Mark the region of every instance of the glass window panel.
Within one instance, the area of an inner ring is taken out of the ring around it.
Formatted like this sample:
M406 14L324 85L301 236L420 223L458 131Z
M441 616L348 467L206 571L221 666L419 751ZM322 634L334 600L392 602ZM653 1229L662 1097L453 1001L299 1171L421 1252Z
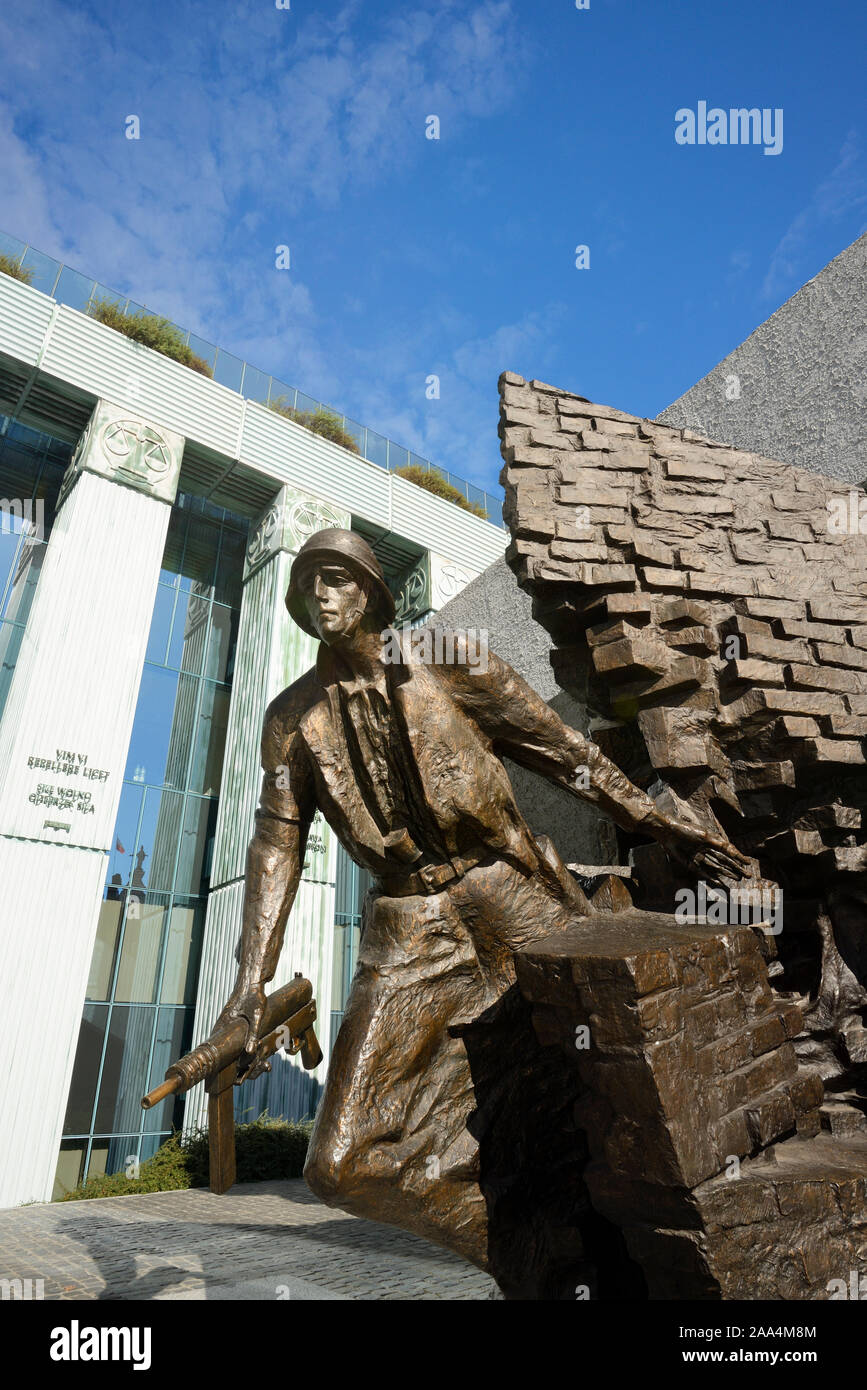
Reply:
M190 1050L194 1013L192 1009L159 1008L157 1018L151 1072L144 1093L161 1082L170 1063ZM143 1114L145 1131L151 1135L158 1131L181 1127L183 1116L184 1097L176 1096L167 1099Z
M391 471L408 466L409 462L409 451L389 441L388 448L388 466Z
M271 376L247 364L244 373L242 388L242 393L245 398L264 404L268 399L271 386Z
M61 1142L52 1195L52 1201L58 1201L76 1188L82 1179L87 1146L87 1140L65 1140Z
M94 305L97 301L106 302L118 308L123 312L129 302L128 298L115 292L98 282L94 282L91 304L91 312Z
M210 850L216 822L217 800L190 796L187 800L186 810L175 884L175 892L190 896L194 896L206 891L205 872L210 870Z
M113 889L113 893L106 892L106 896L120 897L121 889L131 883L141 807L144 792L141 784L127 781L123 785L114 832L114 839L110 855L107 876L107 886Z
M167 665L175 669L181 669L195 675L200 674L207 641L208 624L210 613L210 601L199 592L183 592L179 594L175 612L167 660Z
M213 368L215 357L217 350L215 345L191 333L189 336L188 345L193 353L204 361L209 368Z
M4 604L0 611L4 611L7 592L11 589L18 562L19 552L22 545L20 526L16 518L0 511L0 600Z
M171 631L177 591L174 586L170 587L162 583L158 584L146 654L146 660L159 665L165 664L169 639Z
M79 311L85 311L91 298L95 282L69 267L64 265L53 296L60 302Z
M158 1134L144 1135L140 1137L139 1148L140 1163L143 1163L154 1156L158 1149L170 1135L166 1133ZM180 1129L182 1122L182 1110L178 1121L174 1128ZM147 1126L147 1115L144 1122Z
M26 625L45 555L46 546L32 537L26 537L23 542L17 561L11 584L8 588L4 616L11 621Z
M201 596L210 597L215 575L220 539L220 525L202 515L199 508L199 514L191 514L187 531L181 573L194 582L197 591Z
M161 1004L192 1005L195 1001L195 993L204 922L204 905L198 901L187 904L175 903L171 911L160 1000Z
M109 1010L107 1005L95 1004L85 1004L83 1012L63 1129L63 1133L71 1135L88 1133L90 1129L106 1026Z
M22 256L28 247L26 243L5 232L0 232L0 252L8 256L13 260L17 262Z
M0 717L5 705L24 635L24 628L4 621L0 621Z
M109 1144L108 1140L94 1142L91 1149L90 1161L87 1172L87 1179L103 1176L106 1172Z
M123 902L116 887L110 887L100 909L97 933L92 956L86 994L87 1000L109 1000L123 911Z
M114 999L124 1003L151 1003L155 1001L156 986L160 963L163 931L167 910L163 902L141 901L132 895L127 906L120 960Z
M183 819L184 798L182 793L149 789L146 794L140 839L139 851L145 851L141 863L141 874L146 890L170 892L172 888Z
M228 688L205 680L202 684L200 707L198 714L196 738L189 774L189 787L192 791L215 796L219 794L230 702L230 693Z
M22 268L30 271L30 284L44 293L51 294L60 269L60 262L29 246L22 260Z
M211 624L205 661L204 674L208 679L223 682L229 672L237 636L238 611L224 605L215 603L211 615Z
M66 472L72 449L67 449L65 453L58 458L44 457L35 488L35 498L42 503L44 527L43 541L47 541L55 516L58 497L63 478ZM40 520L38 510L34 520Z
M388 439L367 428L366 435L366 458L383 468L388 468Z
M161 785L166 779L166 771L177 708L188 693L187 689L181 690L182 685L196 684L188 678L179 677L177 673L146 662L143 670L125 774L125 780Z
M132 1177L135 1170L133 1166L140 1158L141 1141L139 1133L115 1136L106 1141L95 1141L92 1148L89 1176L97 1176L96 1162L100 1164L99 1173L111 1175L122 1172Z
M113 1006L109 1025L95 1123L95 1133L104 1135L138 1133L142 1114L140 1101L145 1092L154 1021L154 1010L150 1008Z
M244 559L247 542L247 530L241 532L229 527L223 527L221 549L214 594L215 600L221 603L240 607Z
M307 413L316 413L321 407L321 403L301 392L297 390L295 409L300 412Z
M428 460L411 452L409 458L410 465L419 467L425 470L429 468L430 464Z
M214 379L221 384L236 392L240 392L242 376L244 365L243 360L224 351L218 349L214 371Z
M355 441L362 456L365 451L365 436L366 432L365 427L347 417L344 421L344 429Z

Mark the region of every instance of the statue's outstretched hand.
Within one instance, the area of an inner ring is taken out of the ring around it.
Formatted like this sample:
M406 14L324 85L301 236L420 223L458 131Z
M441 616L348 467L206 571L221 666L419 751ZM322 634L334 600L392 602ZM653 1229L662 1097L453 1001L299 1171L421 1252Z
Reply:
M665 824L656 837L670 855L694 874L714 884L725 885L759 878L758 864L742 853L724 837L712 834L689 822L665 816Z

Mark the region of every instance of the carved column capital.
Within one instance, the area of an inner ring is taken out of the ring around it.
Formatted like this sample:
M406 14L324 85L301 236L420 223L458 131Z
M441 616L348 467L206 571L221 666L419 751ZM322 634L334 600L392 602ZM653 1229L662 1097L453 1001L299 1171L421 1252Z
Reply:
M99 399L79 441L62 483L59 505L63 503L82 472L89 472L144 493L170 505L174 502L177 491L184 445L184 436L151 423L122 406Z

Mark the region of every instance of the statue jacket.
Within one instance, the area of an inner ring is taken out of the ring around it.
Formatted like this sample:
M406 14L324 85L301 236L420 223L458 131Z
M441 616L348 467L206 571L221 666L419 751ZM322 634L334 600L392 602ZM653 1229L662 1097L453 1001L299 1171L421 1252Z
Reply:
M541 850L517 807L502 757L507 756L573 791L574 770L586 763L593 745L567 726L509 665L488 651L486 670L461 662L420 661L408 634L401 635L401 658L386 667L386 694L373 700L362 697L363 719L350 712L357 707L358 683L333 650L322 643L315 667L281 693L267 709L262 740L263 781L258 815L296 823L302 828L302 846L317 807L352 858L378 879L418 862L453 863L481 848L531 873L539 867Z

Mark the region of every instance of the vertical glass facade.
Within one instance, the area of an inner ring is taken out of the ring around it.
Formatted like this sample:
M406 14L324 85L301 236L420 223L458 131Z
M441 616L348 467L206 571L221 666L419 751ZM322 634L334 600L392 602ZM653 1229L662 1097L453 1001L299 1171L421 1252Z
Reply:
M61 482L72 453L72 447L0 415L0 718L7 698L54 517Z
M87 1177L127 1169L150 1156L181 1122L183 1100L169 1099L147 1113L140 1108L140 1096L161 1080L170 1061L189 1049L191 1035L238 624L247 522L195 498L180 493L170 523L111 851L58 1162L55 1196L62 1195Z
M371 876L353 861L339 842L336 851L335 914L330 1032L332 1047L343 1019L345 1006L357 962L364 900L372 881Z

